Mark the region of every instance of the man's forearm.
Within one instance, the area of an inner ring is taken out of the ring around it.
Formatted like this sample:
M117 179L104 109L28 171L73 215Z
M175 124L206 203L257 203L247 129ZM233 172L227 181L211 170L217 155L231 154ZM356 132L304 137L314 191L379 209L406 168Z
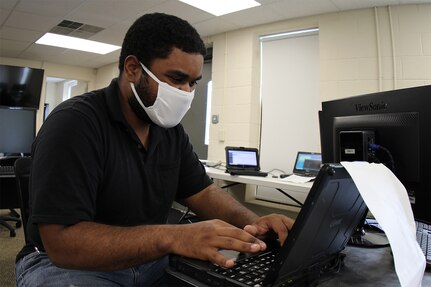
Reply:
M217 252L221 249L229 249L247 253L260 251L262 247L261 242L249 233L221 220L213 220L209 221L203 221L191 224L169 225L151 225L131 227L117 227L88 222L82 222L69 227L58 225L39 225L40 233L46 250L51 261L59 267L74 269L108 271L123 269L157 259L165 255L172 253L203 260L208 260L223 267L232 267L233 262Z
M97 270L109 271L123 269L157 259L171 252L170 248L172 239L171 235L176 233L175 228L181 228L180 226L164 225L154 225L131 227L121 227L111 226L90 222L82 222L68 227L60 225L42 225L39 227L45 248L51 260L57 265L61 267L74 269Z

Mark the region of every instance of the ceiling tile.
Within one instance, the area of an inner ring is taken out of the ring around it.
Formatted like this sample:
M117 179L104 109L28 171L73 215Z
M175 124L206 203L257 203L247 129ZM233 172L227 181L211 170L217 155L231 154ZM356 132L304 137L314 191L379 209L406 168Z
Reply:
M43 16L35 14L13 11L5 23L4 26L12 27L16 28L20 28L37 31L45 32L49 30L54 26L59 23L58 18L54 17Z
M0 3L0 9L10 10L14 8L14 6L20 1L16 0L1 0Z
M132 22L125 22L110 27L96 34L92 37L90 39L95 41L99 41L110 44L117 45L121 46L122 44L123 39L127 31L132 24Z
M192 24L207 20L214 17L214 16L206 12L176 0L170 0L145 12L150 13L158 12L162 13L171 14L186 20Z
M2 25L6 20L9 15L12 11L13 10L1 9L0 10L0 26L2 26Z
M219 34L225 31L229 31L240 28L229 22L220 18L212 18L212 19L194 24L194 26L202 37L206 36Z
M0 42L0 55L3 56L8 55L6 56L15 58L20 56L21 52L29 46L28 42L17 41L13 40L6 40L2 39Z
M252 8L247 10L242 13L236 13L228 14L221 17L225 20L235 25L231 28L240 27L248 27L268 23L268 19L271 19L271 22L275 22L286 18L270 5L266 5L268 6L258 7Z
M43 34L42 32L35 31L24 29L20 29L9 27L4 27L0 29L0 39L4 39L20 41L32 43L39 39Z
M29 13L37 15L53 17L58 17L62 18L63 17L75 9L76 9L82 5L82 3L87 2L84 0L23 0L25 1L20 1L14 11L20 12Z

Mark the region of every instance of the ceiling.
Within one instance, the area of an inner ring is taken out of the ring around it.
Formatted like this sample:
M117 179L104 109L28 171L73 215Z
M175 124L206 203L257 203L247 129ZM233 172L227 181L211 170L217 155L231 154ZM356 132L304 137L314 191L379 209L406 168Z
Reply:
M177 0L0 0L0 57L6 57L24 59L93 68L98 68L108 64L118 62L119 51L113 52L106 55L102 55L34 44L37 39L64 20L69 20L103 28L103 30L95 34L88 39L121 46L124 35L128 28L136 18L145 13L158 12L173 14L190 22L198 31L202 37L251 26L304 16L378 6L426 3L431 3L431 0L265 0L256 0L263 5L254 8L218 17L192 7Z

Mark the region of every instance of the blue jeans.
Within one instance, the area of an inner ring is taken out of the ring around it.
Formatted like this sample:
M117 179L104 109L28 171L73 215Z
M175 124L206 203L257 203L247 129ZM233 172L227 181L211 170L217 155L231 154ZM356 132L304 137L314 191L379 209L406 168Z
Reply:
M165 284L164 279L165 270L168 264L168 256L164 257L159 260L122 270L111 272L85 271L59 268L50 261L46 253L42 252L33 252L18 261L16 265L16 282L18 287L25 286L118 286L162 286Z

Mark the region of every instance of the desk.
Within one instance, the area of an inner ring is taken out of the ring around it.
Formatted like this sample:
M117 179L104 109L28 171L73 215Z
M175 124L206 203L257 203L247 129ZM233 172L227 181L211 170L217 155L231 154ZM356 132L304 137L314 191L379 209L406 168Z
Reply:
M340 272L333 275L318 285L320 287L349 287L354 286L369 287L367 286L393 287L400 286L394 267L393 258L390 252L390 247L371 249L367 248L347 247L343 252L347 255L344 260L345 265ZM168 270L169 286L199 286L201 287L208 286L183 275L179 279L178 273ZM429 271L424 274L422 282L422 286L431 286L431 272ZM183 279L187 279L186 283Z
M349 286L389 286L393 287L397 286L401 286L395 271L393 259L390 247L370 249L368 248L348 247L343 251L346 255L343 269L329 280L318 285L324 287L331 287L336 286L340 287ZM431 286L431 274L430 270L427 270L424 275L422 282L422 286Z
M290 196L302 204L304 201L313 183L312 182L302 183L294 183L278 178L274 178L270 176L265 177L253 176L247 176L237 175L233 176L223 170L207 167L206 170L208 175L213 179L226 181L229 187L231 183L246 184L277 189L286 199ZM272 203L266 200L262 200L256 199L255 194L252 196L248 196L245 202L272 207L280 208L290 206L295 208L289 208L294 211L299 212L300 206L298 203L292 202L292 204L288 204Z

